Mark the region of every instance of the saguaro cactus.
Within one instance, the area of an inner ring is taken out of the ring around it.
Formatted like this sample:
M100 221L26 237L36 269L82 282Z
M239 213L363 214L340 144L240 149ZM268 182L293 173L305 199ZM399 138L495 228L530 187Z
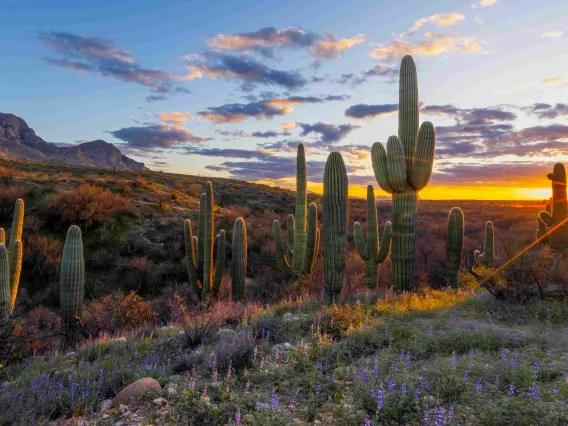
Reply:
M388 139L386 150L380 142L373 144L371 154L375 176L381 188L392 195L393 209L393 219L392 256L394 286L399 291L410 291L413 287L413 269L415 249L415 240L417 193L426 186L430 178L433 166L435 145L435 129L431 122L424 122L418 129L419 121L418 90L416 69L412 56L405 56L401 62L399 86L399 119L398 136L392 136Z
M459 268L461 263L463 247L464 233L464 219L463 212L459 207L455 207L450 210L448 221L446 243L446 277L450 284L455 286L457 284Z
M547 233L548 230L546 225L541 218L539 213L537 216L537 223L538 227L536 231L536 237L539 242L542 246L549 244L549 236ZM550 214L551 212L551 208L552 198L550 198L548 203L546 204L545 211Z
M319 244L319 231L317 221L317 206L312 202L307 209L307 197L306 164L305 153L303 144L299 144L297 154L296 199L295 216L290 214L287 221L288 245L286 249L283 240L279 220L274 220L273 225L273 231L275 243L277 265L282 272L298 276L310 274L317 255Z
M10 314L10 300L11 296L10 291L10 282L9 261L7 249L4 244L0 244L0 319L3 321L7 320Z
M332 152L327 159L324 173L323 196L323 217L324 269L324 288L326 301L331 304L337 302L342 289L345 267L345 244L347 233L349 211L348 198L348 180L345 165L341 154L337 152Z
M367 286L371 289L376 287L379 269L380 264L385 261L388 256L390 251L392 235L391 222L387 222L383 231L382 244L379 240L377 210L374 189L372 185L367 186L367 236L366 240L359 222L354 222L354 234L356 246L360 257L364 260L366 271Z
M485 230L485 236L483 254L478 250L474 250L474 255L476 263L480 263L484 264L488 266L492 266L494 262L494 230L493 223L487 220Z
M547 227L548 237L550 246L553 250L562 251L568 247L568 210L566 182L566 172L563 163L556 163L554 167L553 172L547 175L548 179L552 181L552 198L548 210L539 212L539 231L541 227L540 221Z
M198 237L193 237L191 222L188 218L184 222L184 239L188 272L190 283L202 303L207 301L210 296L215 297L218 293L225 266L226 238L224 229L213 240L214 232L214 194L211 182L206 182L206 193L201 194L200 201L200 211L198 229ZM216 246L216 259L214 263L214 246Z
M10 238L7 250L10 270L10 313L13 312L17 295L21 270L22 260L22 242L21 242L24 218L24 203L22 199L18 199L15 204L14 214L12 224L10 231ZM6 234L4 229L0 227L0 244L6 244Z
M231 269L232 291L232 297L234 301L238 301L244 299L245 295L247 261L248 256L247 251L248 246L247 239L246 224L243 218L239 217L235 222L233 230L232 243L232 256Z
M76 346L81 314L84 298L84 287L85 275L82 236L80 228L74 225L68 229L64 246L61 264L60 283L60 297L62 326L66 341L66 347L72 347Z

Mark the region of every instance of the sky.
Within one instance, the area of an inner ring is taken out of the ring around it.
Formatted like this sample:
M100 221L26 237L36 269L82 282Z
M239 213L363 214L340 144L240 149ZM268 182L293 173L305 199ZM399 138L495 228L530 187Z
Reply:
M306 146L309 189L321 193L325 160L331 151L340 151L347 164L351 195L363 196L366 185L373 184L378 195L384 195L373 176L370 155L371 145L397 133L398 75L401 57L412 54L418 69L420 121L432 121L437 133L436 159L430 184L419 194L424 199L544 199L550 195L550 182L546 177L555 162L568 160L568 2L559 0L483 0L471 1L295 0L245 1L133 0L85 2L53 0L0 0L0 111L22 117L45 141L66 144L101 139L114 143L122 152L156 170L196 175L227 177L288 187L294 184L296 146L301 142Z

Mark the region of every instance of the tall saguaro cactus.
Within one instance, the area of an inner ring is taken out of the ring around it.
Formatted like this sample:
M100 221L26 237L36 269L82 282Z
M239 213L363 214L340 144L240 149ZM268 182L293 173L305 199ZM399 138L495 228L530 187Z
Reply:
M245 296L246 277L247 261L248 255L247 251L248 247L247 239L246 224L243 218L239 217L235 222L233 230L232 243L232 256L231 269L232 291L232 299L235 301L243 300Z
M10 280L9 263L8 252L6 247L2 242L0 245L0 320L4 321L7 320L10 315L10 300L11 296L10 291Z
M485 229L485 236L483 254L478 250L474 250L474 255L476 263L482 263L488 266L492 266L494 262L494 229L492 221L487 221Z
M391 245L392 233L391 222L387 222L383 231L382 242L379 239L377 211L374 189L372 185L368 185L367 190L367 235L366 240L359 222L354 222L354 234L356 246L360 257L362 258L365 264L367 284L368 288L372 289L376 287L379 269L380 264L385 261L389 254Z
M463 212L459 207L455 207L450 210L448 218L446 245L446 277L450 284L457 285L459 268L461 263L463 249L464 231L464 217Z
M392 256L394 286L399 291L410 291L413 287L413 270L415 247L417 193L426 186L431 176L434 158L435 142L435 129L431 122L423 122L419 129L419 114L418 91L416 67L411 56L405 56L401 62L399 86L399 116L398 136L392 136L388 139L386 150L380 142L373 144L371 154L375 177L381 188L392 195L393 209L393 219Z
M184 239L188 272L190 283L202 303L206 302L208 298L217 296L224 270L225 263L226 241L225 231L223 229L214 239L214 194L211 182L206 182L206 193L201 194L200 201L200 211L198 229L198 237L193 237L191 222L188 218L184 222ZM216 253L216 260L214 260L214 246L218 247Z
M10 235L9 244L7 248L9 266L10 270L10 314L14 310L19 284L22 262L22 234L24 219L24 203L22 199L16 200L12 224L10 231ZM6 244L6 234L4 229L0 228L0 244Z
M299 143L297 154L296 197L295 216L290 214L287 221L288 246L286 248L283 240L279 220L274 220L273 225L273 231L275 243L277 265L282 272L296 276L306 275L310 274L317 255L320 237L317 221L317 205L311 202L308 209L307 204L306 163L304 145Z
M539 231L541 227L540 221L547 227L547 232L551 232L548 237L550 246L553 250L562 251L568 247L568 208L566 182L566 172L563 163L556 163L553 169L553 173L547 175L548 179L552 181L552 198L548 210L539 212Z
M81 314L84 298L84 289L85 273L82 238L81 229L77 226L73 225L68 230L64 246L61 264L60 281L60 297L62 326L66 341L66 347L74 347L76 346Z
M347 231L349 211L348 198L348 180L345 165L341 154L337 152L332 152L327 159L324 173L323 196L323 222L324 264L324 289L326 301L331 304L337 302L342 288L345 269L345 246Z

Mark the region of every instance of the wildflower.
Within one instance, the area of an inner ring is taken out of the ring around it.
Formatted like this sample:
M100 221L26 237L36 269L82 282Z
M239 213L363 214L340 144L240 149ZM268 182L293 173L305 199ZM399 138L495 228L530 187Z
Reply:
M316 395L319 395L321 391L321 386L318 382L318 384L316 384L315 391Z
M501 359L504 361L508 360L507 359L507 353L505 348L503 346L501 349Z
M402 395L406 395L407 393L407 388L406 384L402 384L401 389L401 391Z
M323 374L324 369L322 363L318 362L316 365L316 372L320 374Z
M398 403L398 406L401 407L403 406L403 402L401 399Z
M227 371L226 378L228 380L230 380L232 371L232 365L230 361L229 366Z
M378 389L377 394L377 409L378 411L382 409L384 402L384 391L381 386L381 388Z
M238 426L241 422L241 414L240 409L237 409L237 411L235 415L235 422Z
M469 372L467 371L465 371L463 375L464 380L468 380L469 376Z
M426 425L430 425L430 414L429 410L425 410L424 413L424 424Z
M509 389L508 394L511 395L515 395L516 387L515 385L511 383L509 386Z
M536 361L534 361L533 366L533 373L535 378L537 377L539 373L541 368L540 364Z
M541 400L542 399L539 392L538 388L535 383L534 385L530 388L528 393L526 394L531 398L533 398L537 400Z
M447 415L447 419L450 420L453 418L454 412L454 406L451 406L449 410L448 411Z
M559 389L555 386L552 391L555 396L559 394Z
M297 406L297 403L295 395L294 397L293 395L290 405L294 410Z
M395 389L396 387L396 381L393 379L389 379L387 387L388 387L388 391L391 391Z
M444 418L443 413L439 405L436 405L434 412L434 422L436 426L443 426L444 422Z
M372 422L371 420L367 418L367 419L364 420L363 426L372 426Z
M511 361L509 365L510 365L511 370L516 370L518 359L517 357L514 357Z
M398 372L400 367L400 365L398 361L394 361L396 362L393 362L392 367L391 367L394 372Z
M452 354L451 359L451 363L452 367L454 367L455 368L457 364L457 357L455 351L453 351Z
M271 396L270 405L273 411L277 411L279 406L279 402L275 392L273 391L271 394Z
M411 359L410 355L407 354L405 357L405 368L408 370L412 369L411 368Z
M483 386L479 381L476 384L476 392L478 393L482 392Z
M275 361L278 361L279 359L280 352L280 348L281 347L277 346L275 352Z
M202 392L202 397L205 397L207 394L207 384L206 384L203 389Z
M189 384L190 384L190 387L193 391L195 388L196 384L195 380L191 380Z
M261 411L262 407L262 405L260 401L258 399L255 404L255 410L257 411Z
M488 403L488 407L490 408L494 407L495 404L494 404L492 400L489 400Z
M430 323L428 330L428 334L429 336L433 336L433 328L431 324Z

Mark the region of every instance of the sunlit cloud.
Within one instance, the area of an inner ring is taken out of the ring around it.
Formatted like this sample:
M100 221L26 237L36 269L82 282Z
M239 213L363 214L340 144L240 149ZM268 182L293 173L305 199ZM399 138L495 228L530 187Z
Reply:
M193 120L194 117L189 113L185 112L186 113L174 112L167 112L158 114L159 119L164 123L176 126L184 126L188 120Z
M473 10L479 6L483 8L488 8L493 6L499 2L499 0L482 0L477 4L472 5Z
M331 35L328 35L326 39L317 42L310 50L314 56L322 58L335 59L341 57L344 51L364 42L365 36L361 34L351 38L337 39Z
M568 84L568 78L560 77L552 77L544 79L540 82L544 85L557 85Z
M474 17L474 22L481 25L484 24L485 24L485 22L481 17L477 16Z
M295 122L284 122L280 124L281 128L285 129L289 129L295 127L297 123Z
M409 31L412 34L418 31L421 27L427 23L432 23L439 27L449 27L453 26L457 24L465 19L465 15L458 13L449 13L447 14L438 14L432 15L428 17L422 18L416 21Z
M558 38L562 37L563 33L563 31L559 30L558 31L546 32L541 34L540 37L541 38L555 39Z

